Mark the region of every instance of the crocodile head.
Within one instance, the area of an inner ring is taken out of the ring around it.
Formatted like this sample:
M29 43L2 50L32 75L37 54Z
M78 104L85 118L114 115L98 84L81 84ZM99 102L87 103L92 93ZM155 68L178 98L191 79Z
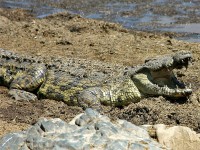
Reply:
M181 51L171 55L167 55L151 59L146 60L144 65L137 71L133 74L132 75L132 79L133 81L141 92L145 95L159 96L176 97L186 97L192 93L192 89L191 88L186 86L185 83L178 80L173 71L175 69L182 69L184 66L187 70L188 65L192 58L192 56L191 52L187 51Z

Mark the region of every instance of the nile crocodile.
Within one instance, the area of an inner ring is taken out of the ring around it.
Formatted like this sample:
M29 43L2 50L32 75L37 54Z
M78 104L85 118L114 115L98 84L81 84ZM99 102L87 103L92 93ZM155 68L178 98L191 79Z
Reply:
M122 106L127 105L132 102L134 103L145 97L156 96L162 96L176 98L189 96L192 92L192 89L187 87L184 83L180 82L173 73L173 69L180 69L184 67L187 67L192 57L191 51L183 51L146 60L144 64L133 67L105 63L98 61L70 58L62 59L37 57L20 55L11 51L0 49L0 84L9 87L9 94L15 99L21 99L30 100L47 98L62 101L70 105L76 105L84 107L99 107L99 104L113 105Z

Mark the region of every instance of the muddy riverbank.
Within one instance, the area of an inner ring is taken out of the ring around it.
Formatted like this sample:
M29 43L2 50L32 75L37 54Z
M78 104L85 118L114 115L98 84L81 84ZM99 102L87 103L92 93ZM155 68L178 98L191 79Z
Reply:
M22 8L28 10L38 18L42 18L47 16L51 14L60 12L67 11L74 14L78 14L86 18L91 18L116 23L120 23L124 27L130 29L134 29L142 31L155 32L168 32L172 33L175 32L176 34L171 35L179 39L194 42L200 42L200 16L199 18L200 1L192 0L139 0L100 0L102 1L94 0L79 0L75 1L67 0L58 0L54 1L46 0L38 0L34 1L28 0L25 1L21 0L0 0L0 8Z
M175 52L181 50L190 50L194 54L193 64L189 67L187 71L183 70L178 72L180 78L189 84L190 82L194 91L188 100L171 101L161 97L157 98L151 98L145 99L136 104L132 104L122 109L116 108L104 107L105 113L114 119L118 117L122 118L137 124L151 124L162 123L170 125L182 125L190 127L200 133L200 88L200 77L199 73L200 67L200 43L190 43L176 40L166 34L150 33L129 30L124 28L117 24L90 19L86 19L80 16L63 13L58 14L41 19L37 19L24 10L16 9L0 9L0 48L7 49L19 53L24 53L28 55L51 57L71 57L89 59L93 59L111 63L118 63L132 66L143 63L146 58L168 53ZM82 111L80 108L68 106L66 104L52 100L41 100L33 102L21 101L13 101L8 95L8 89L4 87L0 87L0 135L10 132L21 130L34 123L41 117L58 117L67 121Z

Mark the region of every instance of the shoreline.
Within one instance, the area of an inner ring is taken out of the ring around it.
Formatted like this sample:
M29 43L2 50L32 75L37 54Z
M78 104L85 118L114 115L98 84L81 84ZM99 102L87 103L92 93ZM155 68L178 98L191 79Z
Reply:
M122 109L116 108L106 114L112 118L123 118L137 125L146 124L154 124L163 123L167 125L181 125L190 127L200 134L200 128L198 125L200 119L198 115L200 112L200 78L199 74L200 66L200 43L192 43L176 40L165 34L150 33L131 30L126 29L117 24L107 22L84 18L78 15L74 15L67 13L60 13L41 19L36 19L25 11L21 9L0 9L0 48L1 48L24 54L37 56L52 57L65 57L97 60L110 63L127 65L132 66L143 63L146 58L153 57L159 55L175 52L181 50L189 50L193 53L194 61L187 71L183 70L178 74L182 74L181 78L187 83L191 83L194 91L187 102L182 104L167 100L161 97L145 99L138 103L130 105ZM52 100L43 100L35 102L17 102L12 100L7 94L8 90L4 87L0 87L0 95L1 99L0 112L0 122L3 126L0 131L0 136L13 131L25 129L29 125L34 123L41 117L58 117L66 121L68 121L82 111L80 108L68 106L66 104ZM104 111L106 112L112 108L105 106ZM149 112L142 111L147 109Z

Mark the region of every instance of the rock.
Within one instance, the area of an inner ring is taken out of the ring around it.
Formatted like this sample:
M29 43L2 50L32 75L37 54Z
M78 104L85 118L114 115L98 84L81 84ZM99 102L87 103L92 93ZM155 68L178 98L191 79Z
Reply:
M5 150L9 149L10 150L15 150L20 148L18 147L22 147L24 145L25 137L25 133L23 132L19 132L17 133L10 133L5 136L2 138L1 137L0 144L0 148L1 150ZM8 147L6 146L9 145Z
M191 128L180 126L166 127L168 126L161 124L157 124L159 125L154 125L155 130L156 128L156 133L159 143L160 143L167 146L168 147L172 148L174 150L195 150L200 149L199 144L200 146L200 135L190 129Z
M146 149L151 150L162 150L167 148L163 146L151 138L148 133L144 128L134 125L124 120L119 120L112 123L109 118L103 115L100 115L98 112L91 109L87 109L84 113L79 115L69 123L67 123L58 118L54 119L48 119L44 118L40 119L37 123L25 131L16 133L11 133L6 135L0 139L0 149L3 150L8 150L6 149L14 150L18 149L23 150L53 150L59 150L63 149L72 150L78 150L82 149L87 150L93 149L118 150L142 150Z
M107 144L105 148L107 150L123 150L128 148L128 144L129 144L127 140L114 140L116 141L112 141L108 143Z

